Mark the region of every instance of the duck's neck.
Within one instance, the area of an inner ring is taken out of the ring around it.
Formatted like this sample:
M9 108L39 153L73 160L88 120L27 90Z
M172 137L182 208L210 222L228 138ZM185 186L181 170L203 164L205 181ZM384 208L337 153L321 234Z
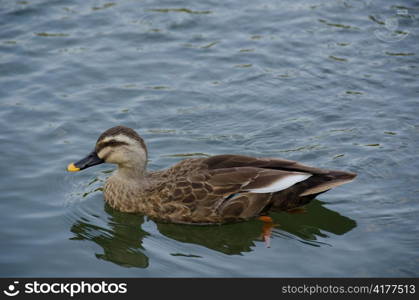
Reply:
M124 162L118 163L118 168L114 175L123 181L127 182L137 182L145 179L146 174L147 160L147 154L146 150L142 148L139 148L134 151L125 153L125 157Z
M116 177L126 182L130 182L132 181L137 182L145 179L146 171L146 170L145 166L138 165L130 166L119 165L117 170L114 175Z
M134 212L143 211L146 204L139 195L147 188L148 184L145 168L132 168L119 166L117 170L107 179L104 189L105 200L110 206L121 211L128 212Z

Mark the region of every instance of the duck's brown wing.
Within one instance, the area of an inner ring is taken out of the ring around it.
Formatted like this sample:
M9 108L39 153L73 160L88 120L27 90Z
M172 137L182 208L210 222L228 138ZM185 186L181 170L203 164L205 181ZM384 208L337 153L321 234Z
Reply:
M210 170L239 167L254 167L258 168L279 170L290 171L305 172L313 174L327 174L329 170L322 169L309 166L301 164L295 161L282 159L272 158L257 158L248 156L238 155L218 155L206 159L202 162L207 165Z
M218 155L204 160L204 162L208 167L209 170L215 170L242 167L251 167L268 170L276 170L298 172L314 175L304 182L304 189L299 189L299 196L305 196L320 193L332 188L351 181L356 177L355 173L340 171L317 168L301 164L295 161L272 158L256 158L247 156L235 155Z
M269 203L271 199L271 194L278 190L285 189L310 177L311 174L299 172L268 169L253 167L237 167L217 169L210 169L202 162L202 167L198 169L192 169L190 174L183 178L177 177L174 189L170 199L175 202L182 202L182 205L189 208L189 212L185 211L177 210L179 214L175 219L184 218L183 222L202 223L223 222L249 218L258 215ZM187 219L189 214L190 220Z
M208 181L214 191L219 191L228 196L219 205L220 213L225 216L229 215L247 218L258 214L263 211L271 208L279 210L284 210L304 205L317 195L330 189L353 180L356 174L348 172L329 170L307 166L294 161L271 158L258 158L236 155L220 155L205 159L202 163L207 164L209 176Z

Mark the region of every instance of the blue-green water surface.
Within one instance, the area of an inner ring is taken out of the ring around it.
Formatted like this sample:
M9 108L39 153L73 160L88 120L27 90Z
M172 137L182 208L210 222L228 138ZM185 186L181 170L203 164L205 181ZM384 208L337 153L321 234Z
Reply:
M136 277L215 276L340 276L419 276L419 37L419 5L418 1L352 0L183 1L121 0L116 1L48 0L11 1L0 1L0 276L132 276ZM346 170L359 173L355 181L321 195L299 214L281 213L271 214L276 224L269 249L261 237L263 223L257 220L222 226L202 227L157 223L142 215L121 213L105 206L100 188L112 169L112 165L102 165L75 174L64 171L68 163L81 158L91 150L99 134L108 128L120 124L134 128L144 137L150 152L149 169L165 168L185 158L228 153L291 159L319 167Z

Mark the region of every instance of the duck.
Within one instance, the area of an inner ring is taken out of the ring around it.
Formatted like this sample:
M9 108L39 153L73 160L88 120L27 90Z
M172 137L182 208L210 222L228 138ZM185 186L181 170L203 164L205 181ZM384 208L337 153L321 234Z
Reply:
M116 164L117 168L106 180L103 190L105 202L115 210L128 213L139 213L163 222L187 224L220 224L267 217L273 211L289 211L305 206L318 195L343 184L349 183L356 177L356 173L311 167L295 161L277 158L254 157L234 154L215 155L210 157L186 159L164 170L151 171L147 170L148 152L145 142L136 131L131 128L119 125L104 131L97 140L93 151L84 158L67 166L67 172L77 172L104 163Z

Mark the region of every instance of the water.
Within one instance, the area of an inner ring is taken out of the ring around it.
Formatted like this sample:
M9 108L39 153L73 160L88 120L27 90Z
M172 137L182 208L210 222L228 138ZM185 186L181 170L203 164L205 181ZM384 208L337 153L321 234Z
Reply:
M1 143L0 276L374 276L419 276L419 200L418 196L419 98L418 27L419 5L417 1L351 1L219 1L45 1L0 1L0 139ZM149 147L151 169L165 168L185 158L228 153L292 159L316 166L358 172L357 180L321 195L300 214L272 214L276 224L270 248L266 248L260 236L263 224L258 220L224 226L202 227L155 223L144 216L120 213L104 205L100 188L113 166L102 165L74 174L65 172L66 165L88 154L101 131L121 123L139 131Z

